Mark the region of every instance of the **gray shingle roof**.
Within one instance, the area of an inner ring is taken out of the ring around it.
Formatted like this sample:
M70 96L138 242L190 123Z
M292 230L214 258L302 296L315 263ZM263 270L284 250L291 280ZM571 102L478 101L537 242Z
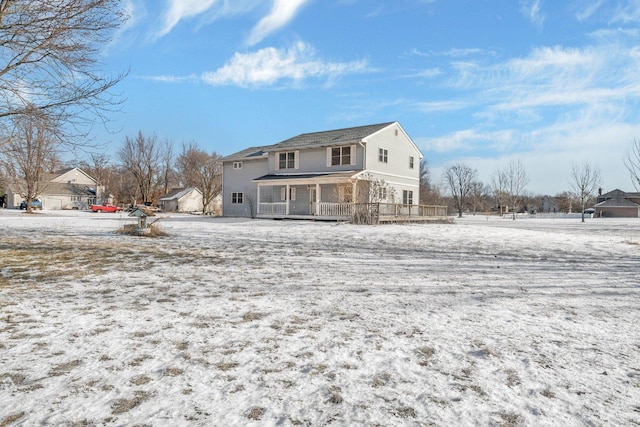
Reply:
M173 189L168 193L159 199L159 200L168 201L182 198L190 192L194 190L198 190L194 187L190 187L186 188L177 188Z
M333 130L301 134L272 145L257 147L252 147L233 154L224 158L223 161L244 159L254 157L259 157L270 151L276 151L284 149L324 146L360 142L365 138L391 125L396 122L388 122L383 123Z
M595 205L595 207L633 207L638 208L640 205L637 204L627 199L623 198L617 198L608 199Z
M342 129L302 134L278 143L272 146L272 149L292 148L338 144L358 142L370 135L393 124L393 122L369 125Z

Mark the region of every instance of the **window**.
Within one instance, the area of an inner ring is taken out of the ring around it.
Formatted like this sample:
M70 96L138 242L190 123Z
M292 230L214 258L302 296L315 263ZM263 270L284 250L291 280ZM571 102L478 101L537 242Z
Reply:
M233 165L233 169L242 169L243 167L243 162L234 162Z
M414 158L415 157L411 156L409 158L409 167L410 169L414 169Z
M284 152L278 154L278 168L281 169L294 169L295 167L295 152Z
M379 186L377 190L377 196L378 200L386 200L387 198L387 188L382 186Z
M412 205L413 203L413 191L407 190L403 190L403 204L408 205Z
M349 146L347 147L339 147L331 148L331 166L342 165L351 165L351 147Z
M242 192L238 192L238 193L235 192L231 194L231 203L234 204L242 204L243 202L243 194Z
M387 163L388 161L388 150L383 148L379 148L379 162Z
M296 188L290 187L289 192L289 200L294 201L296 200L296 192L297 194ZM281 188L281 199L282 201L286 200L285 195L286 197L286 187L282 187L284 188Z

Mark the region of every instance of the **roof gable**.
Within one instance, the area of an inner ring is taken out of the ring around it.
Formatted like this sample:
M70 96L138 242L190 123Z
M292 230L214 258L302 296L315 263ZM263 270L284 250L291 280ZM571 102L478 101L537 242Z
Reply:
M97 181L92 177L79 168L75 167L73 168L69 168L57 171L50 175L50 182L65 183L75 183L87 185L96 185Z

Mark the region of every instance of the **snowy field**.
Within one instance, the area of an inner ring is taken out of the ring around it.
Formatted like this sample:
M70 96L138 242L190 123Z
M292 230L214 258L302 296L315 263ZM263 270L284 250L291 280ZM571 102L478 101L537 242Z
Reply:
M520 219L516 221L479 216L456 220L454 224L359 226L344 224L282 221L234 220L177 215L162 217L160 224L168 236L154 239L117 235L114 230L135 221L124 214L94 214L86 212L41 212L31 215L0 209L0 426L223 426L227 425L284 426L640 426L640 220Z

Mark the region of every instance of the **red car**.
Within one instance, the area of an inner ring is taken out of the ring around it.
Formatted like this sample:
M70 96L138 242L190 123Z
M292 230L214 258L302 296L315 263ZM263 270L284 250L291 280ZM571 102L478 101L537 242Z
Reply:
M122 211L122 208L111 204L110 203L106 203L102 205L91 205L91 210L94 212L99 212L97 213L106 212L117 212Z

